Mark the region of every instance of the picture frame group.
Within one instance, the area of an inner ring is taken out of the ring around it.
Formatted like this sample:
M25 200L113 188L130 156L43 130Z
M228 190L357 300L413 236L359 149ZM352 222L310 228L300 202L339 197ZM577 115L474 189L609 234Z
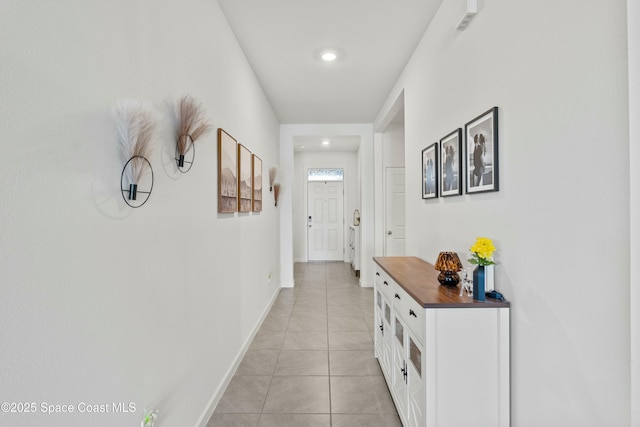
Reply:
M262 161L259 157L221 128L218 128L218 213L248 212L262 212Z
M463 195L463 184L466 194L499 191L498 125L498 107L493 107L466 123L464 127L464 139L462 128L458 128L422 150L422 199L431 199L439 197Z

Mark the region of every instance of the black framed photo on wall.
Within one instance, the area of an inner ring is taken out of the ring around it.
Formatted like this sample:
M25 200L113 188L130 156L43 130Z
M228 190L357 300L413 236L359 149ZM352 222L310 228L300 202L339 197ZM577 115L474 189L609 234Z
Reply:
M444 197L446 196L461 195L462 191L461 173L462 169L462 129L458 128L440 140L440 195Z
M422 199L438 198L438 143L436 142L422 150Z
M495 191L499 191L498 144L498 107L493 107L465 125L466 167L466 193L472 193Z

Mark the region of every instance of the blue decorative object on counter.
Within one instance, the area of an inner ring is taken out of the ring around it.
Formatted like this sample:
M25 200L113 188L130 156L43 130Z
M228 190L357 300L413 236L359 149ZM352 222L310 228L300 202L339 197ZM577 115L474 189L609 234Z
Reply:
M486 300L485 293L485 266L477 265L473 272L473 300L484 301Z

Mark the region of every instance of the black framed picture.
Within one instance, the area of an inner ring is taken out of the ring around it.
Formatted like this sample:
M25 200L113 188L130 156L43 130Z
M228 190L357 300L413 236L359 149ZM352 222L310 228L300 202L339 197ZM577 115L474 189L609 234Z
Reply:
M462 191L461 173L462 169L462 129L458 128L440 140L440 195L444 197L446 196L461 195Z
M495 107L482 114L465 125L466 167L466 193L472 193L495 191L499 191L498 156L498 107Z
M422 150L422 199L438 198L438 143L436 142Z

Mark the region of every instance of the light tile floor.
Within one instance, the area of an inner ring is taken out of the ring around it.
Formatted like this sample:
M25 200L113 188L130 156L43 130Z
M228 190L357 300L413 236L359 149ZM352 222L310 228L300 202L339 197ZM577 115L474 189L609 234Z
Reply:
M373 350L373 288L361 288L349 265L341 262L297 263L294 270L296 288L282 289L220 401L206 427L400 427L401 424Z

